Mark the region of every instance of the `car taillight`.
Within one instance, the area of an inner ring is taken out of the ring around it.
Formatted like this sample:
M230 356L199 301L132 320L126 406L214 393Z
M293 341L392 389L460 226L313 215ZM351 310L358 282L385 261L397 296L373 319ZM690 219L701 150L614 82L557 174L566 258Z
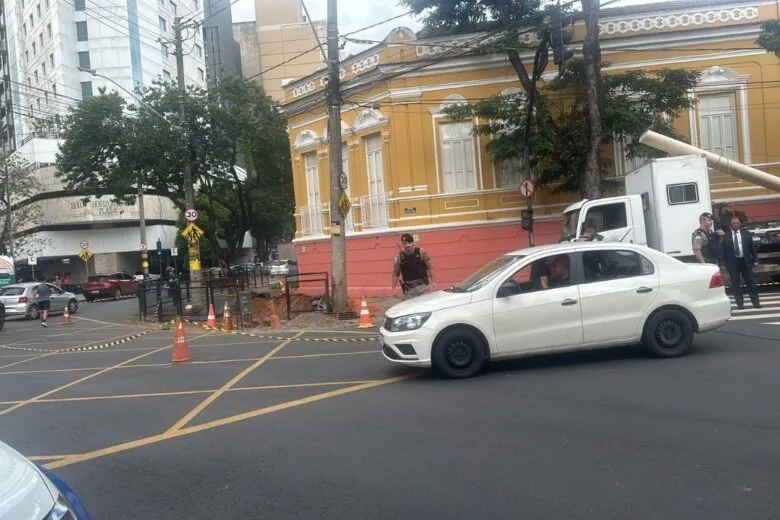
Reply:
M711 289L713 288L724 287L725 283L721 272L717 272L712 276L709 287Z
M18 299L18 303L27 303L28 300L26 296L23 296Z

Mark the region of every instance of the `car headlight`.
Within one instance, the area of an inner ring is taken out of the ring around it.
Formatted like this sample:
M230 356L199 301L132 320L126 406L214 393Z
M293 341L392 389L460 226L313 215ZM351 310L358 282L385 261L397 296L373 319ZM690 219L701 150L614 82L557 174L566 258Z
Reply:
M430 312L426 313L421 313L398 317L399 318L392 319L389 330L392 332L409 331L418 329L430 318L431 314Z
M59 495L56 500L53 508L46 517L45 520L78 520L78 518L72 510L67 500L61 495Z

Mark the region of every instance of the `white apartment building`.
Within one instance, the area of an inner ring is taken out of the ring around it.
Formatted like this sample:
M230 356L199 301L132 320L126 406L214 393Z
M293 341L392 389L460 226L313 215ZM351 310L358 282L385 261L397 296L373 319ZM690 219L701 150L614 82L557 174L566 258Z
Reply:
M10 78L11 108L16 151L34 165L45 192L37 196L43 215L42 221L31 225L25 232L34 234L36 251L17 251L17 270L26 265L26 255L38 256L37 271L48 275L71 271L74 282L81 282L87 273L121 270L136 272L141 269L138 206L117 205L107 196L91 199L85 204L82 197L68 194L53 172L58 146L56 136L40 126L50 117L67 113L69 107L105 89L118 92L130 102L134 99L129 93L138 85L150 85L154 80L175 81L177 73L172 41L174 18L178 15L186 21L203 20L202 0L127 0L123 3L99 0L5 0L7 62ZM174 245L178 212L169 199L147 194L144 198L148 249L153 250L158 239L166 250ZM185 80L188 85L206 86L206 73L201 29L184 32L184 58ZM87 242L94 256L86 266L78 257L82 242ZM79 69L93 69L97 76Z

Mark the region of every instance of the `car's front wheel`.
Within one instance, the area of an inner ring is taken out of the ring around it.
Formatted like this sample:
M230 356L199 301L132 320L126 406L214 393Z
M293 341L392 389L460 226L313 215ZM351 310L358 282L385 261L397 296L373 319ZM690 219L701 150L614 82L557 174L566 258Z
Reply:
M68 309L68 313L70 314L74 314L77 312L78 308L78 304L77 300L73 299L71 299L68 303L67 307Z
M693 339L693 325L689 317L681 311L671 309L658 312L651 316L645 326L643 337L643 343L654 355L665 358L680 357L689 353L692 347Z
M436 341L432 353L432 365L445 377L454 379L472 377L478 374L486 361L485 345L479 336L470 330L464 328L445 331Z

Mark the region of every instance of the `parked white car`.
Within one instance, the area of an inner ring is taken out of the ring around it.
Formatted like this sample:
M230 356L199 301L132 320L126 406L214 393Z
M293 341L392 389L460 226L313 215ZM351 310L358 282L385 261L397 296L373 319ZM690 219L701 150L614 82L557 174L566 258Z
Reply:
M460 378L475 376L487 361L537 354L643 343L654 354L661 357L679 357L690 352L694 333L702 333L724 326L731 317L731 303L725 292L723 277L716 265L683 263L663 253L644 246L619 243L585 242L550 245L519 250L497 258L456 286L405 301L388 309L381 331L383 356L390 361L411 366L433 367L447 377Z

